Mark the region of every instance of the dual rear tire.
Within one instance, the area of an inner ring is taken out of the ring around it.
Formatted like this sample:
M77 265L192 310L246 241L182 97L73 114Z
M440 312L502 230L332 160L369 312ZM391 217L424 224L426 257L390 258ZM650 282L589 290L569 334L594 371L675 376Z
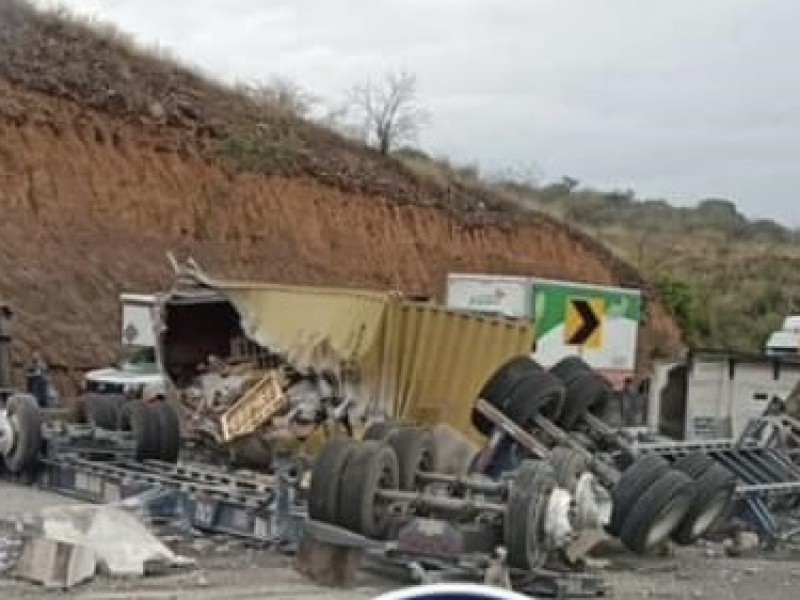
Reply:
M360 442L347 438L336 438L327 443L315 461L312 472L308 507L310 519L338 525L373 539L385 539L389 533L391 522L391 503L380 496L381 490L415 491L422 487L419 472L435 470L437 461L435 442L431 430L419 427L406 427L388 424L379 431L375 428Z
M386 443L373 440L360 442L347 438L340 438L329 441L316 460L312 471L308 509L310 519L340 526L370 538L383 539L388 535L390 516L387 503L381 501L378 492L383 489L398 489L399 467L396 455Z
M655 455L643 455L626 470L612 492L613 504L612 517L608 529L611 534L619 537L626 547L637 553L646 553L670 538L680 545L692 544L709 530L730 504L735 491L735 477L726 469L705 454L696 453L677 460L671 465L664 459Z
M116 429L132 433L135 442L134 457L136 461L157 460L173 463L177 462L180 448L180 431L179 420L174 407L165 401L145 404L139 401L130 401L122 405L119 411Z
M527 429L538 413L553 421L558 418L564 406L565 390L561 382L528 356L519 356L511 359L502 365L489 379L479 393L479 397L493 406L522 428ZM471 417L473 426L484 435L490 435L495 426L479 410L473 409Z

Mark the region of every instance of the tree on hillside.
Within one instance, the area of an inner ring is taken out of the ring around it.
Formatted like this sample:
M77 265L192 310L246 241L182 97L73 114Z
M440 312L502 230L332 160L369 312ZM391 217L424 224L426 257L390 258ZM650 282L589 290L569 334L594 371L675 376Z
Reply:
M348 100L348 110L362 127L364 136L368 143L374 143L383 155L405 143L414 141L422 125L427 121L428 113L418 100L415 75L403 70L387 73L381 83L370 80L351 89Z

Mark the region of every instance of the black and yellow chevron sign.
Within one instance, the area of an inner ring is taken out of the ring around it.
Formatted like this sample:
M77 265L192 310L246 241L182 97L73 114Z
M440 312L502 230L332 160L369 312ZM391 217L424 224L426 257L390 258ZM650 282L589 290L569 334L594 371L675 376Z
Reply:
M588 348L601 348L603 341L603 324L606 306L606 301L602 298L569 298L567 306L565 325L565 344L570 345L582 346Z

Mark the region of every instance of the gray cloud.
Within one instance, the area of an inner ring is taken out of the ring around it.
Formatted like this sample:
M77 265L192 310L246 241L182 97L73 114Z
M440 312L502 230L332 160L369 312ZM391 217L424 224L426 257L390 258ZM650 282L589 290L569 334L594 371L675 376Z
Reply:
M330 0L197 0L173 4L155 0L63 0L73 10L114 22L146 44L156 44L228 81L265 79L274 74L286 75L322 97L335 100L352 84L395 66L405 66L418 74L421 96L431 109L432 120L421 141L425 147L463 161L477 161L488 169L536 163L550 180L569 173L589 185L634 189L641 194L690 203L702 197L730 197L749 215L776 217L800 226L793 198L800 182L800 71L792 64L800 48L794 29L800 20L800 3L783 0L604 0L354 0L334 2Z

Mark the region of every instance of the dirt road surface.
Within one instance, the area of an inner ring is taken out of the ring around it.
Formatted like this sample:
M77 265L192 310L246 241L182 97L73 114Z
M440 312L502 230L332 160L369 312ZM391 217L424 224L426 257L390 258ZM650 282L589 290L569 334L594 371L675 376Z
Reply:
M139 579L114 579L102 576L67 593L48 593L37 586L10 578L0 578L0 598L11 600L37 598L65 597L87 600L162 600L173 599L210 600L220 598L227 600L328 598L333 599L366 599L409 583L368 572L360 572L355 589L333 590L313 585L292 568L292 558L272 552L249 548L242 543L228 538L203 537L189 542L169 543L180 553L196 559L198 568L172 571ZM611 550L603 556L612 562L605 574L613 598L622 600L657 599L679 599L760 600L794 598L800 585L800 556L763 555L756 558L727 558L719 546L699 546L678 550L673 557L641 559L621 551ZM43 491L0 482L0 518L9 518L25 512L76 501Z

